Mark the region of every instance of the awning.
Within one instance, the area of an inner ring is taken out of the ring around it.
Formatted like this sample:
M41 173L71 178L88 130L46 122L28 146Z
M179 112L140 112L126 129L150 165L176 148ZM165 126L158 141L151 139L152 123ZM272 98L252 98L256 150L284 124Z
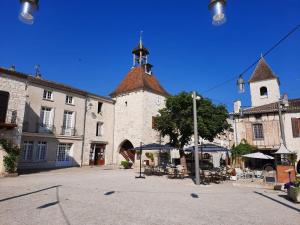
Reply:
M143 150L141 151L146 150L171 150L175 148L168 145L163 145L155 143L150 143L152 144L147 144L140 146L136 147L133 149L131 150Z

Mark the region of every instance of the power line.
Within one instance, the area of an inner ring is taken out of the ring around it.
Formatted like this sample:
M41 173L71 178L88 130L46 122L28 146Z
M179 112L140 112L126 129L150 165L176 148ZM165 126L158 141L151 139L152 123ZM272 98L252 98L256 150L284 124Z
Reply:
M238 77L242 75L242 76L247 72L254 66L258 63L261 58L260 56L256 61L251 64L237 76L235 76L219 84L218 84L211 88L201 93L206 93L216 89L232 81L237 79ZM277 42L269 49L263 54L262 53L262 57L264 57L268 55L275 49L283 42L300 28L300 24L299 24L292 29L282 38Z

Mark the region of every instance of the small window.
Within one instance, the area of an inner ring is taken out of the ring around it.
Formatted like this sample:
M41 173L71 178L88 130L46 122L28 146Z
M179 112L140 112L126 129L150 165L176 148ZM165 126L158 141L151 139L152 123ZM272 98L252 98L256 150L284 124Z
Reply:
M32 160L33 153L33 149L34 145L33 141L24 141L23 145L22 154L22 160L27 161Z
M66 98L66 102L65 103L70 105L74 105L74 100L73 96L71 96L67 95Z
M261 124L253 124L253 129L254 139L264 139L263 125Z
M152 129L155 129L157 121L157 118L153 116L152 119Z
M102 112L102 108L103 104L102 102L98 102L98 112L97 110L98 114Z
M43 97L43 99L48 100L53 100L53 92L48 90L44 90Z
M103 123L102 122L98 122L96 128L96 136L102 136L103 134Z
M264 97L268 97L268 91L266 87L261 87L260 90L260 96Z
M38 146L36 154L36 160L41 161L46 159L47 143L48 142L38 142Z
M300 118L293 118L291 119L292 121L292 126L293 138L297 138L300 137Z

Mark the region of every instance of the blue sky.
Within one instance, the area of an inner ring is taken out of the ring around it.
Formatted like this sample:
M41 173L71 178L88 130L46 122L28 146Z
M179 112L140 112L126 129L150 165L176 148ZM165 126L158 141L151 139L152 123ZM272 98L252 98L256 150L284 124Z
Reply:
M64 83L105 96L110 94L132 67L131 49L137 45L140 30L144 30L144 43L150 51L150 61L154 66L154 72L161 83L170 93L175 94L183 90L187 91L195 90L212 99L217 103L225 103L231 111L233 100L241 98L244 106L250 106L250 98L248 93L241 95L237 93L235 81L230 82L210 92L205 91L238 74L291 29L300 23L300 0L228 0L227 14L228 22L220 27L212 26L207 5L209 0L126 0L86 0L58 1L40 0L40 9L36 16L36 20L33 26L25 25L18 21L19 0L0 0L1 11L0 18L1 31L0 42L0 66L7 67L14 64L19 72L34 73L34 64L40 64L43 78ZM271 54L266 59L281 80L281 91L289 94L290 98L300 97L300 30L299 30ZM245 75L245 79L249 80L252 70Z

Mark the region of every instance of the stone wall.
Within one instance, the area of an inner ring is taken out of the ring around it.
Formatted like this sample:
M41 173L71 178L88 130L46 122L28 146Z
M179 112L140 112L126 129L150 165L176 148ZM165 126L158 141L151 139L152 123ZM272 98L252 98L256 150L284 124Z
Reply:
M83 161L83 165L89 165L89 160L91 145L93 143L106 143L105 156L105 164L108 165L113 163L113 159L114 127L114 103L111 101L103 101L103 99L93 97L89 97L87 103L86 123L85 130L86 128L85 135L84 150ZM97 122L103 123L103 132L101 136L96 136L96 130ZM101 112L98 114L98 101L103 103Z
M7 117L7 121L11 121L12 111L17 111L17 128L10 130L3 130L5 129L0 130L0 138L5 138L10 140L14 142L14 144L19 145L20 145L21 140L21 136L23 123L25 107L26 97L26 84L25 80L18 78L10 76L4 74L0 74L0 90L3 91L9 92L10 96L9 97Z
M255 106L259 106L275 102L279 100L280 98L280 91L278 81L275 79L270 79L272 80L267 80L256 82L250 83L250 89L252 106L255 107ZM268 95L267 97L263 96L260 96L260 88L262 87L266 87L268 91Z

